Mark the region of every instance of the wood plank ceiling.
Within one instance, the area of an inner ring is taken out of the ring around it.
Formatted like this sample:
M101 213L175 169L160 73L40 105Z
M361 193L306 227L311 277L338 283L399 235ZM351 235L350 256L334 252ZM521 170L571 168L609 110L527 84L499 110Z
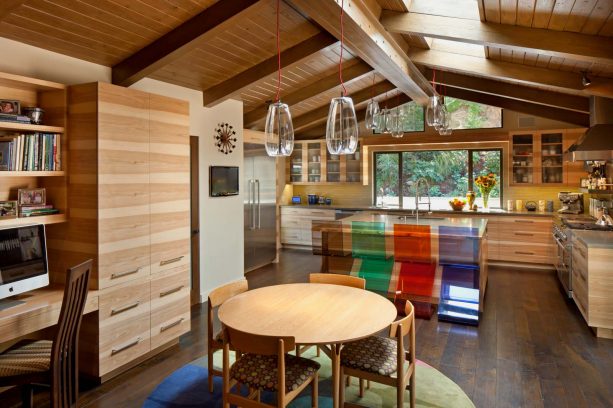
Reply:
M0 36L114 68L118 82L127 85L145 76L181 86L204 91L204 105L211 106L227 98L240 98L244 102L245 126L262 130L267 105L276 95L276 0L5 0L0 3ZM613 0L352 0L358 4L362 14L349 14L350 18L371 22L391 32L380 32L393 47L407 54L385 63L409 64L407 79L423 89L423 76L431 79L432 69L444 71L439 80L458 90L456 94L509 107L514 106L554 118L572 117L576 124L587 119L587 95L613 95L613 50L598 51L598 57L565 58L546 50L537 52L514 45L512 27L545 30L549 32L579 33L589 40L605 44L613 38ZM281 2L280 28L283 71L281 94L290 104L300 137L320 137L329 99L339 95L338 64L340 49L335 21L309 15L306 2L289 0ZM397 91L400 70L375 72L371 66L387 66L369 59L374 45L364 33L356 33L357 21L346 34L347 43L355 45L356 49L346 49L343 55L347 92L356 99L356 109L361 112L370 96L392 105L409 99ZM481 24L489 30L511 32L501 45L461 38L461 30L449 30L450 34L428 33L429 27L406 29L391 26L390 19L401 16L456 25ZM594 84L587 88L581 85L580 71L587 71ZM336 8L335 0L317 0L331 3L329 10ZM571 52L583 52L580 43ZM556 50L565 44L551 44Z

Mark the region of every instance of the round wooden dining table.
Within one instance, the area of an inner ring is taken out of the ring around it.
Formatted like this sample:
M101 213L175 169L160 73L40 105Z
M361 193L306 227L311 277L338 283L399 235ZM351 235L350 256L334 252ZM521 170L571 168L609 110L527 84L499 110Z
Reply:
M395 320L397 313L395 306L387 299L370 291L332 284L301 283L270 286L244 292L226 301L220 308L218 314L220 321L231 328L251 334L273 336L293 336L297 344L317 345L323 347L332 360L333 386L333 407L338 408L340 377L340 354L344 343L368 337L388 327Z

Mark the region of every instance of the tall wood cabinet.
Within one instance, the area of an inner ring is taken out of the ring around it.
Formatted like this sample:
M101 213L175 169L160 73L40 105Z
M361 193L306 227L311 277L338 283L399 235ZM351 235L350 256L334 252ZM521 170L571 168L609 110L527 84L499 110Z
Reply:
M187 102L103 83L71 86L68 91L68 124L74 137L70 143L68 197L69 207L68 222L50 238L50 256L55 270L64 270L70 265L87 258L95 259L90 288L99 290L99 311L84 317L80 340L81 371L94 377L109 378L148 355L175 341L190 328L189 280L190 276L190 202L189 111Z

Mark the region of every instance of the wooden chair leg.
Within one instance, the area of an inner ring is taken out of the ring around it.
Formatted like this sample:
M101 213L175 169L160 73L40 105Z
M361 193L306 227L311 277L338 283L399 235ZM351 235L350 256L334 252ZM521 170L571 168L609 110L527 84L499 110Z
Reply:
M403 407L404 401L405 389L406 385L404 382L400 381L400 382L397 386L397 391L396 389L397 395L397 407Z
M317 357L320 357L321 353L320 355L320 349L317 345L317 349L316 353Z
M339 407L344 407L345 401L345 387L341 385L344 383L344 370L341 364L340 371L340 381L339 383L341 384L339 392Z
M413 372L412 378L411 376L409 380L410 382L410 406L411 408L415 408L416 404L416 388L415 375Z
M299 345L297 345L296 350L296 355L297 357L301 357L301 346Z
M207 361L208 367L208 382L209 392L212 393L214 392L214 386L213 381L214 375L212 374L213 368L213 353L209 352L208 355L208 363Z
M21 391L22 407L25 408L32 408L33 404L33 386L30 384L26 384L21 387Z
M346 378L346 387L350 387L351 385L351 376L348 375Z
M312 381L311 388L312 386L312 407L314 408L318 408L318 383L319 377L318 373L316 373Z
M370 380L367 380L366 387L368 389L370 389L371 385L371 384Z
M359 380L359 396L361 399L364 395L364 384L365 380L361 378Z

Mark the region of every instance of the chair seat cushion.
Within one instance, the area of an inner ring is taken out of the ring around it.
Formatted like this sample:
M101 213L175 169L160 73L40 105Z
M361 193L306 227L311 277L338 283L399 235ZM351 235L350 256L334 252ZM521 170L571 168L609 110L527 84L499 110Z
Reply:
M277 356L268 356L246 353L230 368L230 377L250 387L264 390L274 392L278 391L278 371ZM318 371L320 367L319 363L311 360L290 355L285 355L285 387L287 392L297 389Z
M390 376L397 371L397 343L395 339L377 336L373 336L354 342L348 343L341 351L341 363L343 366L386 376Z
M7 377L48 371L50 367L52 345L52 341L44 340L26 340L16 344L4 352L0 354L0 377Z

